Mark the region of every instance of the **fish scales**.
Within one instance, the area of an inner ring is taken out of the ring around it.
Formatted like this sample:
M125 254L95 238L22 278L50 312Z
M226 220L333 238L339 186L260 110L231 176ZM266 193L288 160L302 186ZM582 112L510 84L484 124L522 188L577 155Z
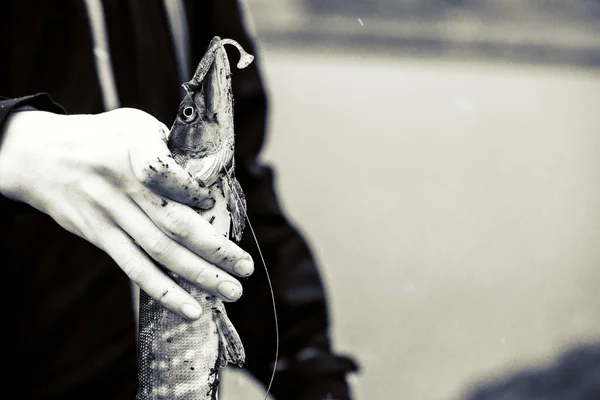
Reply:
M168 271L170 277L198 301L204 311L198 320L190 321L164 308L160 303L141 291L139 306L138 356L139 365L137 400L216 400L218 396L219 369L231 363L241 366L244 362L245 354L240 338L228 317L223 302L218 298L202 290L194 284ZM195 210L211 223L220 234L229 237L231 232L234 239L239 240L243 231L246 206L242 191L234 175L234 165L233 98L231 88L231 75L228 59L223 44L234 44L242 54L237 68L244 68L254 59L233 40L215 37L211 42L192 79L183 85L186 93L170 133L168 143L175 160L200 182L210 188L215 198L215 205L211 210Z

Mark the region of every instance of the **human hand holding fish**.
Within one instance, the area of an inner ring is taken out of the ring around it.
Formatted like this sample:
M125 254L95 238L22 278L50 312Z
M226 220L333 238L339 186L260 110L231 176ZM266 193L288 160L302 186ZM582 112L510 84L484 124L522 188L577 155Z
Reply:
M170 310L191 319L199 318L201 308L197 300L173 281L157 264L196 284L206 291L226 301L236 301L242 294L241 284L234 276L248 277L254 269L251 257L191 208L207 209L214 205L214 193L209 188L203 187L174 160L166 144L167 127L147 113L134 109L119 109L96 115L61 115L38 111L25 111L13 113L6 124L0 151L0 194L28 204L49 215L65 229L87 240L109 254L123 270L141 289Z

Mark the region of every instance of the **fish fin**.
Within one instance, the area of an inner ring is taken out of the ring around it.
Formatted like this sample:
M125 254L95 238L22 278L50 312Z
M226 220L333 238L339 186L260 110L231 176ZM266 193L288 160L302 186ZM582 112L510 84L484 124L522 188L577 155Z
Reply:
M245 361L245 351L238 333L222 307L223 311L214 313L213 315L217 328L219 339L219 355L218 364L221 368L225 367L228 363L235 364L241 367Z
M246 211L247 209L245 196L239 183L232 172L223 177L223 185L222 185L225 197L228 203L228 207L231 214L232 234L233 238L237 241L241 240L243 232L246 226Z

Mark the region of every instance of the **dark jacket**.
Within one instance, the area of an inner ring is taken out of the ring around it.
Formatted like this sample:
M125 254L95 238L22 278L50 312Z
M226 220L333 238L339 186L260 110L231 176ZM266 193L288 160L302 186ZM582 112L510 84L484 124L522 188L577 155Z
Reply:
M0 198L0 245L2 269L5 274L5 330L12 335L5 364L12 366L7 379L22 392L19 398L52 399L57 398L134 399L137 372L135 333L128 279L107 255L82 239L65 231L49 217L26 205ZM259 59L248 68L235 71L234 81L237 176L247 196L249 214L273 281L281 333L280 362L272 392L277 399L323 399L329 393L338 400L349 398L345 374L356 367L353 360L332 354L328 332L328 319L325 294L317 268L305 241L285 217L276 198L273 171L256 160L264 142L267 100L258 68ZM70 113L97 113L103 111L101 92L95 69L89 23L83 1L75 0L58 2L22 0L0 5L0 97L0 132L7 115L19 105L29 105L42 110L62 112L43 92ZM158 0L103 0L105 16L116 83L122 106L140 108L171 126L180 100L180 87L174 50L162 2ZM257 261L257 272L244 283L244 295L238 304L228 305L228 311L247 349L247 369L264 384L269 381L275 349L275 336L270 294L252 235L246 233L241 244ZM192 71L204 53L211 38L216 35L235 39L253 55L255 48L247 32L237 2L229 0L186 1L191 51L190 67ZM230 52L230 58L237 60L237 54Z

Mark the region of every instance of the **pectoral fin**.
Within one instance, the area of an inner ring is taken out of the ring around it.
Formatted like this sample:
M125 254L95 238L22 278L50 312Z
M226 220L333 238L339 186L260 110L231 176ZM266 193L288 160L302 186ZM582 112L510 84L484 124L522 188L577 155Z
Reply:
M223 177L222 186L225 197L228 203L228 208L231 214L231 226L232 224L231 234L236 241L240 241L244 230L246 226L246 200L241 187L235 176L231 175Z

